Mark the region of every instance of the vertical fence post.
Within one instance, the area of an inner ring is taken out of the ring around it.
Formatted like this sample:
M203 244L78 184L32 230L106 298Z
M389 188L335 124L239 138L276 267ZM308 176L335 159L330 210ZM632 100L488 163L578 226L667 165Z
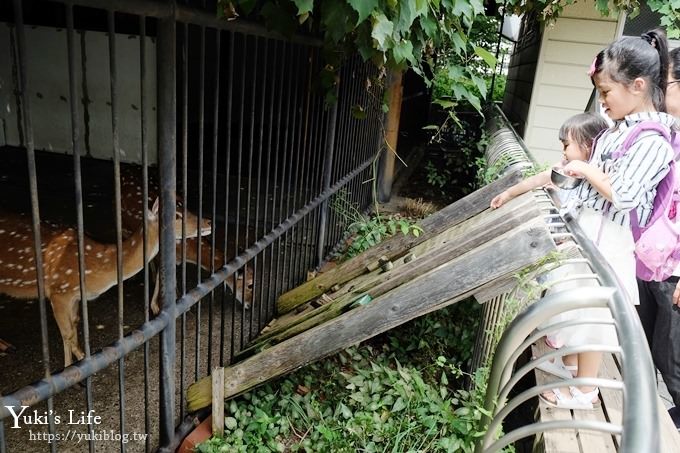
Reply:
M176 281L175 266L176 254L175 247L174 226L176 207L176 60L176 38L175 3L173 0L169 16L158 20L157 61L157 94L158 152L160 192L160 296L163 313L168 317L167 323L160 335L160 378L159 399L160 451L170 451L169 446L174 438L175 388L175 366L176 316L175 295Z
M339 85L335 85L335 101L331 108L328 122L326 154L324 160L322 187L321 190L322 192L330 188L335 145L337 117L339 98ZM320 265L324 258L324 245L326 238L326 228L329 205L327 199L322 204L320 211L319 230L317 246L317 265Z
M386 148L380 160L377 178L378 178L377 197L379 202L386 202L390 200L394 178L397 146L403 89L402 81L403 79L403 71L397 70L392 70L388 77L388 83L389 109L385 117L385 139Z

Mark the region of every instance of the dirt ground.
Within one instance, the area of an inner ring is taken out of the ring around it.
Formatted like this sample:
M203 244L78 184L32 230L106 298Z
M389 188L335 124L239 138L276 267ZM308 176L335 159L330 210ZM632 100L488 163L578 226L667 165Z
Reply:
M102 418L91 425L95 432L104 435L126 433L130 436L125 450L132 452L145 451L145 442L132 436L150 433L149 443L152 447L157 445L158 422L158 336L149 341L148 380L143 375L145 356L143 347L131 352L123 362L123 399L120 392L119 365L106 368L92 377L92 411ZM0 393L6 394L43 377L44 370L39 321L39 307L37 302L0 298L0 331L3 339L11 343L17 349L10 353L0 353ZM200 378L208 373L207 357L212 356L212 367L219 362L219 353L222 291L218 289L213 305L213 343L210 355L208 349L208 314L210 303L209 296L201 303L200 344L196 346L196 330L197 310L193 309L186 314L183 330L181 318L177 323L176 402L180 408L181 391L180 386L182 330L185 334L184 394L187 385L195 380L197 355ZM56 426L56 434L72 436L68 440L59 442L58 451L69 452L88 451L88 444L84 440L79 443L75 433L86 433L89 425L70 424L83 412L87 414L85 387L77 385L56 396L53 401L53 414L59 416L61 423ZM89 302L91 350L95 352L117 339L117 290L113 288L99 298ZM12 429L11 420L5 420L5 434L8 452L20 452L47 451L47 441L37 439L37 433L48 433L48 427L35 422L28 424L21 423L19 429ZM143 298L143 283L140 278L125 281L125 318L126 332L144 322L144 311L140 302ZM49 307L47 307L50 356L50 369L60 369L64 360L60 336ZM104 439L95 443L96 452L120 451L120 441ZM242 311L239 304L235 313L234 332L239 339ZM230 337L232 310L228 306L224 313L226 321L226 338ZM47 403L43 402L33 407L24 414L33 414L33 409L41 416L47 411ZM122 429L119 411L122 403L126 420ZM250 310L246 314L246 325L250 325ZM145 426L145 416L149 417L149 426ZM227 292L227 306L232 302ZM145 398L145 387L149 393Z

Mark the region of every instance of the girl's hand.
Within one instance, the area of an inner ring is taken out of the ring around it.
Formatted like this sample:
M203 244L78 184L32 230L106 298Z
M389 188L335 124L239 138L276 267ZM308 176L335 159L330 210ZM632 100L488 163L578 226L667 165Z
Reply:
M505 191L493 198L490 204L490 207L494 209L498 208L513 198L508 191Z
M570 176L579 177L584 177L587 171L588 165L586 162L578 160L573 160L568 163L563 167L563 171L566 175Z
M679 281L676 286L675 290L672 297L672 303L678 306L680 306L680 281Z

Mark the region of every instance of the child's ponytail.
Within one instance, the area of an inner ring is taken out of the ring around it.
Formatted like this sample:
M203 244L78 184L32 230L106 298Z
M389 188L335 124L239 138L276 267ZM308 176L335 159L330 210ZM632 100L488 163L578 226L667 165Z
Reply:
M668 77L669 59L668 43L664 31L660 29L655 29L646 32L641 35L642 39L648 42L651 46L655 48L659 56L659 71L658 80L655 80L656 84L653 88L652 99L654 104L658 111L666 111L665 100L665 95Z
M646 79L649 85L649 90L648 94L656 110L662 112L666 112L665 96L669 65L668 44L664 30L655 29L642 34L640 38L632 37L624 37L619 39L611 44L597 55L590 69L589 74L592 78L604 71L614 81L629 85L638 77Z

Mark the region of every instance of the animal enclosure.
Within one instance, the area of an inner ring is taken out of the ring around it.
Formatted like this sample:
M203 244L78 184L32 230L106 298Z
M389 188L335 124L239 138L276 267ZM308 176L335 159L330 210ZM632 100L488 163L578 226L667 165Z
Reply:
M15 347L0 354L0 451L111 451L171 450L193 425L195 415L186 414L186 388L219 365L228 365L274 316L277 295L301 283L342 238L346 224L329 206L339 190L359 209L366 209L371 199L374 160L382 147L382 90L373 67L354 58L338 71L337 102L329 106L317 80L323 66L318 39L310 36L277 37L259 25L217 19L215 3L79 0L72 2L17 0L0 4L0 152L0 272L0 339ZM25 418L18 429L9 407L31 406L26 412L44 417L44 425ZM72 433L82 436L51 443L30 440L29 428L53 439ZM70 413L99 415L99 421L72 425L65 422ZM353 116L359 106L366 118Z

